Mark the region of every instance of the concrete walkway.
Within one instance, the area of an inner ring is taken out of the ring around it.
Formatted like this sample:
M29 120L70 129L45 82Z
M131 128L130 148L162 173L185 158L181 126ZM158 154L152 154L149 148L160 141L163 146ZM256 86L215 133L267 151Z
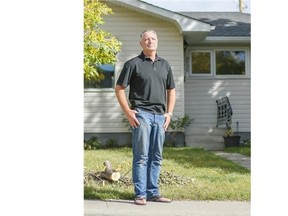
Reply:
M223 201L172 201L172 203L161 203L149 202L144 206L139 206L134 204L133 201L121 200L108 200L104 201L94 200L84 200L84 207L85 208L84 215L87 216L250 216L250 202Z
M228 153L220 151L214 151L212 152L218 156L220 156L232 161L235 163L236 163L250 170L251 170L251 158L237 153Z

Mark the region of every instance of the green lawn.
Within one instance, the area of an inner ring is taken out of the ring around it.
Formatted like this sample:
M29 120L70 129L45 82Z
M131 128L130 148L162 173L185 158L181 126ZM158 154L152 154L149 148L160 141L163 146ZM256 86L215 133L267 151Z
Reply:
M238 147L231 147L225 148L224 152L225 150L225 152L234 153L238 153L246 156L251 157L251 150L250 146L242 146Z
M164 147L163 156L163 161L162 170L160 178L160 188L162 195L167 196L175 200L227 200L250 201L251 196L250 191L250 171L225 159L219 157L208 151L200 149L194 149L186 147L180 148ZM84 150L84 159L85 173L101 171L105 169L103 163L106 159L112 163L113 167L119 169L124 178L120 181L112 184L108 182L101 183L91 180L87 181L84 185L84 199L133 199L134 195L133 190L133 186L131 182L131 172L132 148L115 148L113 149Z

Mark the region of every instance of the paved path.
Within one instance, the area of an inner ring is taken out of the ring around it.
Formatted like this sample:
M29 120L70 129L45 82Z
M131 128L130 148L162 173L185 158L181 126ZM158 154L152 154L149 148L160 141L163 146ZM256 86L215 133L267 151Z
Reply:
M85 212L84 213L85 216L250 216L250 202L223 201L174 201L171 203L162 203L148 202L146 206L140 206L133 204L133 201L121 200L111 200L105 201L93 200L85 200L84 203Z
M237 153L228 153L220 151L213 151L213 153L217 155L225 158L234 162L235 163L236 163L250 170L251 170L251 158Z

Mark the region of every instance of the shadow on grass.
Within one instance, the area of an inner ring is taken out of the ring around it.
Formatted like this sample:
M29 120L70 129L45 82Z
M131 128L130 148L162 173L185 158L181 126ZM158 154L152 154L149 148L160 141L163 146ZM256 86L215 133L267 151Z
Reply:
M166 147L163 151L163 158L167 160L172 160L178 163L187 168L217 168L221 169L226 172L235 172L244 174L245 173L250 173L250 170L247 169L241 166L221 157L217 156L211 152L200 149L191 148L187 147L179 148Z

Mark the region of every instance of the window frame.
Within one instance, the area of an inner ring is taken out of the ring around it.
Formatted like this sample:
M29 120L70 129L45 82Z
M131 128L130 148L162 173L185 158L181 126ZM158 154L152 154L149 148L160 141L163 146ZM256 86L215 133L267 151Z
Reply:
M190 76L196 76L205 77L209 77L213 76L213 52L212 50L200 49L191 49L189 52L189 72ZM210 73L204 74L194 73L193 75L192 70L192 52L197 52L210 53Z
M204 77L224 78L246 78L250 77L250 49L247 47L219 47L207 48L195 47L193 48L187 49L189 58L189 76L192 77L201 77L206 78ZM245 74L243 75L216 75L216 51L244 51L245 53ZM211 73L209 74L193 74L192 71L192 52L211 52Z

